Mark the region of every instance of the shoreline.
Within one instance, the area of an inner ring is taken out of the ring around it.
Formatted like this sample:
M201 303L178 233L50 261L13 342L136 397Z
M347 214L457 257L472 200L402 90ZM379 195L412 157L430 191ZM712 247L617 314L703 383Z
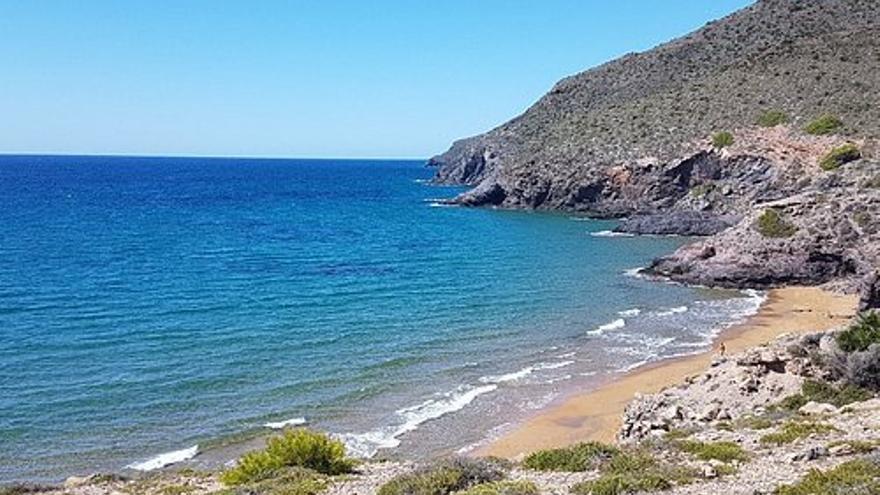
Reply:
M801 334L830 329L845 323L855 316L858 300L857 295L844 295L814 287L787 287L768 291L767 297L757 312L742 322L723 330L715 339L710 350L688 356L671 358L644 365L611 380L592 390L569 394L516 425L513 429L470 452L471 456L489 456L516 459L540 449L560 447L582 441L615 442L626 405L638 394L652 394L707 369L723 341L729 355L769 342L784 334Z

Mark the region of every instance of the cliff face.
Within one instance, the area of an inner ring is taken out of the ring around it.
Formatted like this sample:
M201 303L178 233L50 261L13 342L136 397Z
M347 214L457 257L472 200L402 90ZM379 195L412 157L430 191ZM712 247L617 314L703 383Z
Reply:
M610 172L617 167L660 166L689 153L715 131L751 127L763 112L772 109L784 110L798 126L826 112L838 115L846 124L845 133L875 136L880 132L880 10L875 0L764 0L686 36L643 53L630 55L563 80L522 115L485 134L458 141L445 153L431 159L430 164L438 167L436 180L441 183L458 183L480 186L476 193L463 197L466 204L489 204L511 207L578 210L599 215L619 216L656 207L652 201L620 201Z
M880 124L880 6L876 0L763 0L684 37L639 54L630 55L563 80L522 115L485 134L458 141L448 151L429 160L437 168L436 182L474 185L454 202L464 205L575 211L598 217L627 217L618 229L636 233L716 235L699 244L689 246L653 264L652 272L683 281L725 286L769 286L785 283L822 283L846 278L849 288L865 282L880 265L877 231L880 227L880 160L875 158ZM849 143L860 149L860 158L832 171L819 165L829 151ZM763 233L756 226L767 208L792 225L785 236ZM809 122L824 114L837 116L844 125L823 136L808 135L803 129ZM769 111L783 112L785 124L761 128L757 122ZM730 130L735 143L720 149L711 145L712 134Z

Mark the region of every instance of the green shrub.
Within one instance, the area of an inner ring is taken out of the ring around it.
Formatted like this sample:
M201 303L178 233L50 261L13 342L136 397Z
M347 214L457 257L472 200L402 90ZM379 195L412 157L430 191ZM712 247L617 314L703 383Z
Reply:
M619 449L597 442L586 442L563 448L538 451L526 457L523 463L524 467L535 470L546 471L560 471L577 472L595 469L601 463L608 460L614 455L619 453Z
M825 114L809 123L804 129L808 134L815 135L824 135L831 134L843 126L843 122L835 116L829 114Z
M797 228L783 219L781 214L777 209L769 208L764 210L757 220L756 227L759 233L766 237L775 238L780 238L791 237L797 232Z
M793 421L788 421L778 432L765 435L759 440L763 444L771 444L780 445L792 443L800 439L808 437L812 435L820 435L836 431L838 430L832 426L820 423Z
M854 454L869 454L880 447L880 442L876 441L850 440L841 440L832 442L827 445L828 449L844 445L848 446Z
M681 450L694 456L698 459L706 461L713 460L717 460L722 462L741 461L746 461L749 457L746 451L737 443L724 441L716 442L682 441L675 445Z
M767 429L772 427L774 423L771 419L765 417L759 416L745 416L738 421L738 424L746 428L753 430L760 430Z
M857 460L844 463L833 469L825 471L811 470L800 482L790 485L784 485L776 488L773 495L835 495L839 494L858 495L868 495L880 493L880 466L867 460Z
M475 486L461 493L461 495L539 495L540 492L534 483L530 481L498 481Z
M841 350L848 353L867 350L871 345L880 343L880 312L876 311L869 311L859 315L857 321L837 336L837 343Z
M735 142L734 137L732 133L725 131L714 133L712 140L712 144L714 148L721 149L730 146Z
M611 460L601 467L601 474L599 478L577 484L570 488L570 493L577 495L619 495L640 492L667 490L678 484L683 484L691 482L695 475L691 470L666 464L659 462L647 453L641 452L619 452L613 456Z
M414 472L398 476L385 483L378 491L378 495L446 495L451 493L469 489L476 486L500 481L505 475L498 463L490 460L456 458L451 460L442 461L430 466L422 468Z
M342 442L331 439L323 434L304 429L286 430L282 435L268 439L266 449L245 454L239 461L237 465L221 474L221 481L228 485L239 485L273 477L279 471L286 467L298 467L307 468L323 474L332 475L350 472L353 467L353 461L345 457L345 448Z
M851 143L848 143L833 149L820 160L819 164L822 169L828 171L834 170L847 163L857 160L861 158L861 151L857 146Z
M683 440L689 437L694 433L692 430L684 429L673 429L668 431L664 434L663 438L668 441L674 441Z
M225 493L229 495L316 495L326 490L328 483L326 478L318 473L309 469L298 467L288 467L274 471L272 476L261 480L237 485Z
M762 127L774 127L789 122L789 117L784 112L777 110L769 110L762 114L757 121L758 125Z
M859 226L863 228L867 226L871 223L872 217L870 213L862 211L863 212L858 212L853 215L853 221Z
M846 384L838 387L827 382L811 380L806 380L803 384L800 393L787 397L780 402L779 408L790 411L796 411L810 402L815 402L831 404L837 407L842 407L852 403L870 399L873 395L869 390L850 384Z

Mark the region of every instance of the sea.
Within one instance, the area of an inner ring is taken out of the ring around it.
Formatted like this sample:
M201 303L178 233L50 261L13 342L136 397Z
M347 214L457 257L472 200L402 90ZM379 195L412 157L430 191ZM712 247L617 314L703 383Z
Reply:
M0 156L0 482L47 482L95 472L147 471L211 454L214 449L292 426L309 426L344 440L351 455L430 457L468 451L571 392L588 389L648 362L705 351L719 332L758 310L763 294L682 286L639 276L636 269L689 241L679 237L630 237L611 234L614 222L550 213L452 207L442 203L464 189L431 185L432 172L422 161L64 156Z

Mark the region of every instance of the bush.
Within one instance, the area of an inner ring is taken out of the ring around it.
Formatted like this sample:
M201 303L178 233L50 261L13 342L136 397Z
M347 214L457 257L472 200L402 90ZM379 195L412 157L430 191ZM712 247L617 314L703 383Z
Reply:
M723 462L740 461L746 461L749 457L746 451L737 443L724 441L716 442L682 441L676 444L679 449L694 456L698 459L703 461L716 460Z
M801 408L809 402L815 402L832 404L837 407L842 407L849 404L870 399L873 395L869 390L850 384L845 384L839 387L833 385L827 382L808 380L803 383L800 393L787 397L780 402L779 407L786 410L795 411Z
M880 344L880 312L874 311L869 311L859 315L857 321L837 336L837 343L841 350L848 353L859 351L866 351L872 344Z
M775 495L829 495L834 494L867 495L880 493L880 466L867 460L857 460L844 463L833 469L826 471L812 470L797 484L778 486L774 492Z
M570 488L570 493L577 495L619 495L647 491L667 490L678 484L684 484L692 481L695 475L691 470L666 464L660 463L648 454L643 452L630 453L626 452L619 452L607 463L601 467L601 476L597 479L577 484Z
M730 146L735 142L734 137L732 133L726 131L722 131L714 134L712 138L712 144L714 148L721 149Z
M500 481L477 485L461 493L461 495L539 495L540 492L534 483L530 481Z
M820 423L790 421L783 426L779 432L764 435L759 441L763 444L771 444L780 445L792 443L800 439L808 437L812 435L819 435L837 431L837 429L832 426Z
M797 232L797 228L793 225L783 220L782 216L778 210L772 208L764 209L762 214L757 218L756 228L763 236L773 238L780 238L791 237Z
M384 484L378 491L378 495L445 495L477 486L499 481L504 477L504 473L498 464L489 460L478 460L462 458L458 458L450 460L443 461L408 474L398 476Z
M828 114L826 114L810 122L804 129L808 134L815 135L824 135L831 134L843 126L843 122L835 116Z
M822 169L828 171L834 170L847 163L857 160L861 158L861 152L857 146L851 143L848 143L833 149L820 160L819 164Z
M272 477L285 467L298 467L307 468L323 474L332 475L350 472L353 467L353 461L345 458L345 448L342 442L331 439L323 434L304 429L286 430L282 435L270 438L265 450L247 453L241 458L236 466L221 474L221 481L228 485L238 485L258 481Z
M597 468L601 463L607 461L620 452L617 448L596 442L586 442L563 448L538 451L526 457L523 463L524 467L535 470L546 471L556 471L579 472Z
M757 122L760 127L774 127L789 122L789 117L784 112L777 110L769 110L760 116Z
M274 472L273 477L254 482L238 485L230 492L230 495L316 495L324 491L327 487L327 480L319 474L309 469L297 467L283 468Z

